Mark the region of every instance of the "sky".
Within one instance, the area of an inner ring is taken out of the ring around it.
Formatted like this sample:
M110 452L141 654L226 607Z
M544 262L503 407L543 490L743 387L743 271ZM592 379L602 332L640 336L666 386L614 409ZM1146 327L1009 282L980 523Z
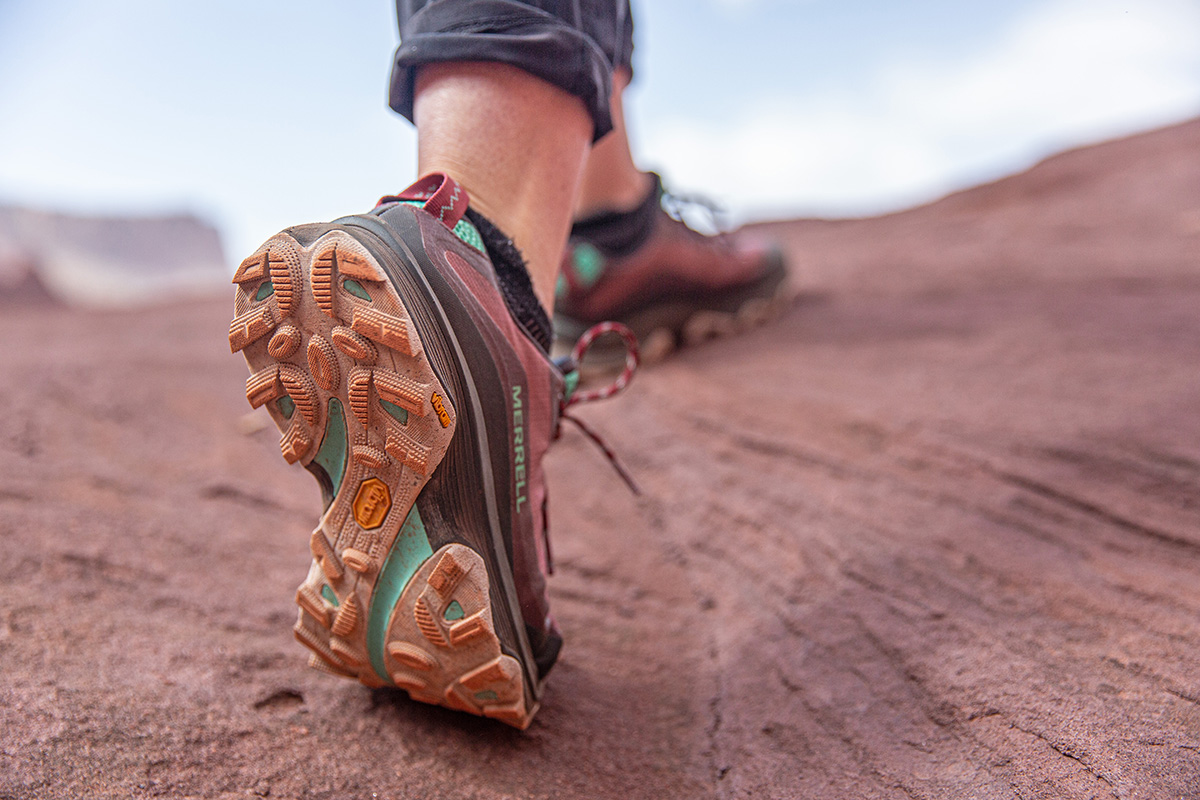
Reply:
M1200 116L1200 0L678 0L635 0L635 83L627 97L631 136L639 163L662 172L669 187L710 197L728 209L734 221L795 216L854 216L895 210L1019 170L1056 151ZM82 213L198 213L220 227L231 262L286 225L356 213L415 179L415 132L386 106L387 76L397 36L392 4L378 0L213 0L179 3L152 0L0 0L0 201Z

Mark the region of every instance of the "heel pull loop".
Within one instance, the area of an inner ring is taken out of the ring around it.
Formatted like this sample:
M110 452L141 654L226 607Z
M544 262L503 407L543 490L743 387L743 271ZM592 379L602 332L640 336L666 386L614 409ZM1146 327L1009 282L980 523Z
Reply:
M380 199L376 206L391 202L410 201L424 201L422 208L437 219L449 229L453 230L463 216L469 204L468 194L459 183L444 173L430 173L420 179L398 195L386 196Z

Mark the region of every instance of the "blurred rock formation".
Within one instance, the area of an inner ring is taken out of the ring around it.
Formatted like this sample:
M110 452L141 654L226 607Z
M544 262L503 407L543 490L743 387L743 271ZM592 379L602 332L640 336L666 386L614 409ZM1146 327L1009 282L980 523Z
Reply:
M0 205L0 304L37 302L92 306L124 306L183 296L211 294L227 284L229 273L217 229L193 215L180 215L156 217L96 217L78 216Z

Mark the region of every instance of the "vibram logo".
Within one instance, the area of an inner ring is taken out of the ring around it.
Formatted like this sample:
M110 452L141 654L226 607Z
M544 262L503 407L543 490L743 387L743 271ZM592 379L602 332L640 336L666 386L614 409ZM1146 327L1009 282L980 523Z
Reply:
M391 506L390 493L386 484L377 478L370 478L362 482L353 502L353 511L356 520L361 527L367 530L379 527L383 522Z
M521 394L522 387L517 385L512 387L513 425L514 489L515 505L517 513L521 512L523 503L527 502L526 490L526 459L525 432Z
M438 417L440 423L443 428L447 428L451 422L450 417L444 405L442 397L437 393L433 393L431 399L432 405Z

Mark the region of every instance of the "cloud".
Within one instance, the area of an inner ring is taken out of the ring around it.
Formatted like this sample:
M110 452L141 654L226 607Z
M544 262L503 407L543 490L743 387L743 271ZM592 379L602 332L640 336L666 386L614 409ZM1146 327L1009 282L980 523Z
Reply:
M1055 150L1200 114L1200 6L1188 0L1143 0L1136 5L1098 0L1059 0L1034 7L974 54L955 60L912 57L879 66L861 93L833 95L792 91L719 123L676 116L649 126L642 142L647 160L661 167L676 185L700 188L725 201L737 218L786 213L874 213L929 199L949 190L1018 169Z

